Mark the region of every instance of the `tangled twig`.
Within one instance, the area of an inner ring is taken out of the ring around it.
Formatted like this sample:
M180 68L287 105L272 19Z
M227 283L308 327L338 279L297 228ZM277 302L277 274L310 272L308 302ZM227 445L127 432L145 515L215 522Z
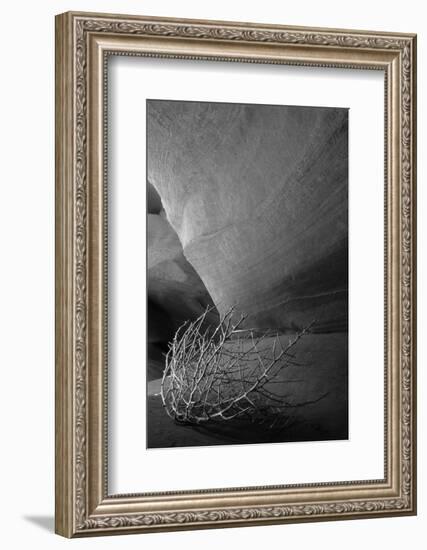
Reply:
M248 316L243 315L236 322L234 308L230 309L223 317L216 328L206 327L206 318L210 310L208 307L203 314L193 322L188 322L181 326L176 333L166 357L166 366L161 385L161 394L163 405L168 415L178 423L198 424L212 420L231 420L237 417L248 416L252 421L268 418L276 422L278 416L283 415L285 409L302 405L288 402L286 395L281 394L272 389L273 383L280 383L276 376L282 369L297 364L291 350L308 331L310 326L296 334L284 348L279 333L265 332L261 334L255 329L241 328Z

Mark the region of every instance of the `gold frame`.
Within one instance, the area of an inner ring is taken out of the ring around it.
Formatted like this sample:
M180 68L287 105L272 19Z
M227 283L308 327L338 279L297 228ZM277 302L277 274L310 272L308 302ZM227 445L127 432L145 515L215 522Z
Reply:
M416 248L415 211L416 35L409 34L289 27L229 22L201 21L69 12L56 17L56 511L56 532L67 537L155 531L403 515L416 514L416 452L415 325L416 301L415 256ZM385 479L288 486L175 492L111 496L107 494L105 297L104 270L105 259L104 170L106 139L104 128L106 88L106 59L109 54L200 59L381 70L385 73L386 273L385 449Z

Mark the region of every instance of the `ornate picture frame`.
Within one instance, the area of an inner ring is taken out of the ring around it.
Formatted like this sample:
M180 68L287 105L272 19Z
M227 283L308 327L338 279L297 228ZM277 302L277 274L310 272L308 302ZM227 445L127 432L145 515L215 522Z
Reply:
M56 17L56 511L56 533L68 537L312 521L410 515L416 514L416 142L416 36L411 34L306 28L239 23L67 12ZM383 70L385 79L385 130L384 151L385 173L385 377L384 478L371 480L153 493L116 495L108 494L107 395L106 283L105 274L107 259L105 210L107 85L106 60L112 55L279 64L313 67Z

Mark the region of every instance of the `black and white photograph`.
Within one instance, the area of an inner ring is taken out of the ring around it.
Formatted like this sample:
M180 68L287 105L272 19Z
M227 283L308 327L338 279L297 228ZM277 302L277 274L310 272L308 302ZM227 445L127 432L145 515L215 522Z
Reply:
M147 104L147 342L147 448L334 440L348 439L348 108L177 101L148 99Z
M427 407L422 392L427 382L427 291L427 191L417 180L425 174L427 111L419 101L427 80L425 15L423 2L262 1L110 0L32 2L19 0L2 4L2 114L1 289L2 426L1 485L2 547L6 550L142 549L157 550L261 550L284 546L293 550L399 550L425 547L427 478L423 471L427 446Z

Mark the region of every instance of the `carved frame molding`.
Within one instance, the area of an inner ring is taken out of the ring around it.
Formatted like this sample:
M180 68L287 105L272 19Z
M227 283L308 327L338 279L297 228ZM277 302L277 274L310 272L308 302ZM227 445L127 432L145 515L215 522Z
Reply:
M56 407L56 532L68 537L131 532L199 528L414 514L416 509L415 340L415 187L416 39L415 35L184 20L68 12L56 17ZM218 60L259 63L280 63L327 67L368 68L385 72L386 251L386 419L385 478L381 480L288 486L108 496L106 477L106 368L104 265L106 261L104 196L106 140L105 136L106 58L112 54Z

